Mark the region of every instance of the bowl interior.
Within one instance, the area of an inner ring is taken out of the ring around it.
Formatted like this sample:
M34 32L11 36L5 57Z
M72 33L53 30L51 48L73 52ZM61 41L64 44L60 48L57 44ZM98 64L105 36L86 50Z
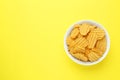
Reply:
M110 41L109 36L106 30L102 25L97 23L97 22L89 20L83 20L81 21L74 23L76 24L71 25L69 29L67 31L64 38L64 48L66 52L66 53L69 57L70 58L75 62L82 65L92 65L96 64L100 62L105 58L108 53L110 46ZM72 30L74 25L77 24L82 24L83 23L89 23L98 27L99 27L105 31L105 36L107 41L107 45L106 48L107 46L106 50L102 56L103 57L100 57L97 61L91 62L84 62L79 60L75 58L69 53L67 44L66 43L66 38L68 37Z

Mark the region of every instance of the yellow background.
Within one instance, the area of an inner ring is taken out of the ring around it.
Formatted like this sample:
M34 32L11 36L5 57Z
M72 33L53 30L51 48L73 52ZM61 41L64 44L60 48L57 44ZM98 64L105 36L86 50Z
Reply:
M120 1L118 0L0 0L0 80L112 80L114 79L119 80L120 78L120 45L120 38L119 33L120 35ZM63 38L66 31L69 27L72 24L77 21L81 20L83 19L89 19L94 20L100 23L105 26L106 30L107 29L110 36L111 43L111 47L108 56L100 63L96 65L88 67L82 66L75 63L71 60L69 59L64 50L63 45Z

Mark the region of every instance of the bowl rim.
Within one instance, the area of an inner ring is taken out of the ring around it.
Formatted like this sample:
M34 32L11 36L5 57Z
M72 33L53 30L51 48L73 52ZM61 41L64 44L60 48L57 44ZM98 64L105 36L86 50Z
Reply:
M107 31L104 27L104 26L97 22L92 20L81 20L77 22L76 22L70 26L69 27L66 32L64 36L64 48L67 55L71 60L78 64L86 66L94 65L100 62L104 59L105 59L105 58L107 55L110 49L110 39L109 35ZM107 42L107 46L106 50L102 56L103 57L100 57L97 61L91 62L84 62L79 60L74 57L69 53L67 43L66 45L66 40L71 31L72 30L74 25L77 24L82 24L83 23L89 23L97 26L98 27L99 27L105 31L105 34Z

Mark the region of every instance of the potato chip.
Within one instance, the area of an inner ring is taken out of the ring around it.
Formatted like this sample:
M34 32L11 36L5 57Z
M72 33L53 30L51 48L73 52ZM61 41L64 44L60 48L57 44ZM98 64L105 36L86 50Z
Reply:
M102 52L105 52L107 46L107 42L105 37L102 39L97 41L96 46L96 48L100 49Z
M93 32L97 34L97 39L102 39L105 35L105 34L104 30L100 29L101 28L97 28L92 31Z
M68 36L66 40L67 45L69 46L74 40L69 36Z
M72 31L70 36L72 36L70 37L74 39L78 36L79 32L79 29L78 28L74 28Z
M97 27L93 25L91 25L89 26L90 30L91 31Z
M99 55L92 51L88 54L88 57L89 61L94 62L92 61L96 61L101 57Z
M77 44L79 44L77 43L83 40L83 37L78 37L80 38L76 38L70 45L70 47L73 47Z
M76 46L72 48L71 47L70 52L74 54L77 53L85 53L85 48Z
M80 53L75 53L77 54L72 54L74 57L85 62L89 60L88 59L84 54Z
M77 46L78 44L78 47L86 47L88 44L88 40L86 38L82 37L81 36L81 40L78 42Z
M88 37L87 35L88 44L89 42L88 47L88 48L92 49L90 48L94 48L95 45L97 40L97 35L94 33L89 33Z
M88 55L90 53L90 49L89 48L85 48L85 55Z
M76 24L75 23L74 28L80 28L81 25L80 24Z
M93 48L92 51L96 53L101 56L102 56L103 52L101 50L97 48Z
M80 27L80 34L84 36L88 34L86 33L88 33L90 29L89 24L85 23L81 25L83 26Z

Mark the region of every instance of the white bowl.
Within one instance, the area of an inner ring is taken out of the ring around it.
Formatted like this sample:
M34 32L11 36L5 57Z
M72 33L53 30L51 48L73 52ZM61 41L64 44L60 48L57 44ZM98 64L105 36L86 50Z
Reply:
M64 48L66 53L69 57L70 59L74 61L74 62L79 64L88 66L89 65L93 65L98 63L102 61L107 55L110 48L110 40L107 30L100 24L94 21L90 20L82 20L78 22L77 22L70 26L70 27L67 31L64 37ZM99 27L105 31L105 35L107 40L107 46L106 50L102 56L103 57L100 57L97 61L91 62L84 62L77 59L72 56L68 50L68 47L66 43L66 39L69 35L71 31L72 30L74 25L77 24L82 24L83 23L89 23L97 26L98 27Z

